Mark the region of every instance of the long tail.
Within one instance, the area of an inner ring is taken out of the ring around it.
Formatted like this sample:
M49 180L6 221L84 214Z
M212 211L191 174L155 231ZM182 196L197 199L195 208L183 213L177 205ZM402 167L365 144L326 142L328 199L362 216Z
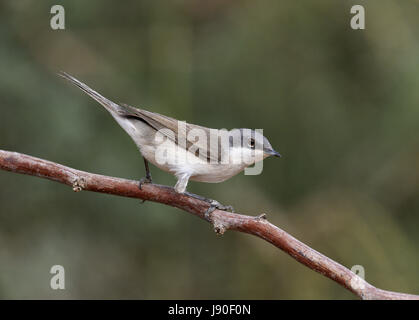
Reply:
M57 74L66 79L79 88L91 97L98 102L104 107L112 114L115 115L121 108L121 106L115 103L104 97L94 90L90 88L90 87L68 74L64 72L60 72Z

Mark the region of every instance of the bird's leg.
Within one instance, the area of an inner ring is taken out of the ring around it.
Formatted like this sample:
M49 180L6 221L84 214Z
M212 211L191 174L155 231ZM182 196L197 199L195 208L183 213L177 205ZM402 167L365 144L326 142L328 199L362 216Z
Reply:
M150 173L148 161L144 158L145 169L146 171L146 176L140 179L139 184L139 189L141 189L143 184L146 183L152 183L152 178Z
M206 210L205 215L205 217L208 221L210 215L213 211L217 209L232 212L234 212L234 208L230 205L225 206L220 203L216 200L215 200L198 195L192 193L186 192L183 193L189 196L206 202L210 204L210 207Z
M186 174L183 174L177 175L178 180L174 188L177 193L185 193L186 188L190 177L190 175L185 173Z

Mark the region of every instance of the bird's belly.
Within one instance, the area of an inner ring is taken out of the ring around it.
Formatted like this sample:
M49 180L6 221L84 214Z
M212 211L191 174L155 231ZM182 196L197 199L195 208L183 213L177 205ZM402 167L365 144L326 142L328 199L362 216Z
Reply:
M195 168L195 174L191 176L190 180L197 181L201 182L214 183L222 182L228 179L242 171L245 168L242 166L227 164L207 164L204 166Z
M185 174L190 175L190 180L202 182L213 183L223 182L242 171L245 166L238 164L230 164L232 163L220 164L217 163L213 164L209 163L205 160L200 159L196 157L188 160L187 156L190 156L189 152L178 149L178 153L174 152L166 157L165 161L161 161L156 153L156 146L148 145L143 145L140 149L143 156L151 163L162 170L178 176Z

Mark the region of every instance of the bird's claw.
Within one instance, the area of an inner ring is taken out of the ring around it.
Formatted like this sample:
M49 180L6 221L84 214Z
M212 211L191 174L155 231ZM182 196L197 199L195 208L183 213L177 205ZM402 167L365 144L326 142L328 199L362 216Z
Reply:
M220 210L228 211L234 213L234 208L230 205L226 205L228 206L223 205L217 201L215 200L211 200L210 205L210 206L206 211L204 214L206 219L209 220L210 216L211 213L217 209Z
M150 184L152 183L152 179L151 176L147 177L148 176L144 177L139 180L139 184L138 186L140 190L142 189L142 185L145 184Z
M151 176L147 176L142 178L139 180L139 182L138 186L141 191L142 189L142 185L145 184L150 184L152 183L152 179ZM140 204L141 203L142 204L147 200L141 200Z

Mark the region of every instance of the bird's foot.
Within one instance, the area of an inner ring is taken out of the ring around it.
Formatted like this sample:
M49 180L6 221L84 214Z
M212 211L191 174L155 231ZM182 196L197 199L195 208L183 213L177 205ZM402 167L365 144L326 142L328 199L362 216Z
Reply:
M152 180L151 176L147 176L145 177L144 177L139 180L139 184L138 186L140 190L142 189L142 185L145 184L151 184L152 182Z
M208 208L204 214L206 219L206 220L210 220L210 214L217 209L231 212L234 212L234 208L230 205L223 205L217 201L215 200L207 199L212 201L208 202L210 203L210 207Z
M210 204L210 206L206 211L204 214L206 220L210 220L210 215L215 209L222 210L232 212L234 212L234 208L232 206L228 205L227 206L223 205L217 201L212 199L208 198L195 194L187 192L183 193L185 194L192 197L206 202Z
M139 182L138 186L141 191L142 189L143 184L151 184L152 182L152 180L151 175L147 175L147 176L140 179ZM140 204L141 203L142 204L147 200L141 200Z

